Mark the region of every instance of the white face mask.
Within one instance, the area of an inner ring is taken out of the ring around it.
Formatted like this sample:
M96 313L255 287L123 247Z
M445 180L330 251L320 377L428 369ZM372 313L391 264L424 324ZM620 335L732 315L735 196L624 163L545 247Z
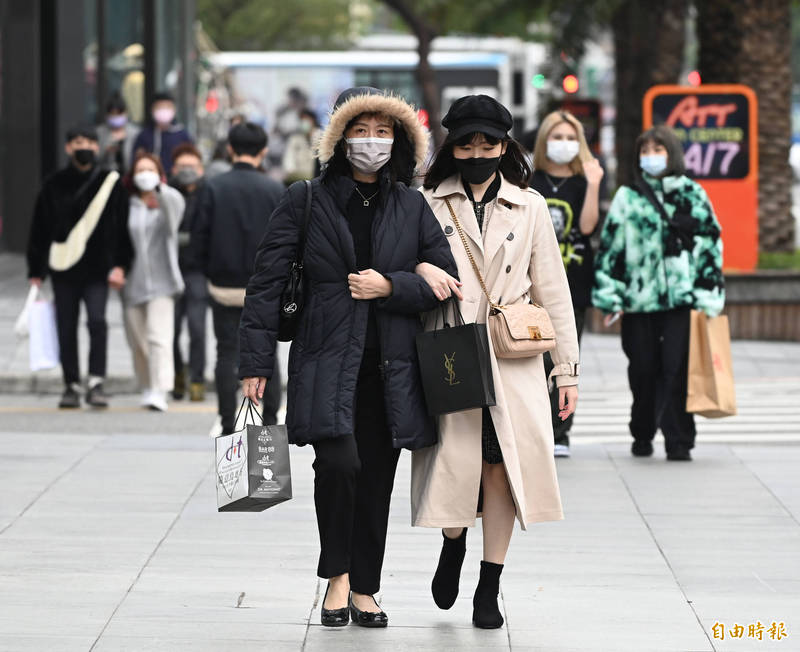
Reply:
M642 170L652 176L657 177L661 175L667 168L667 156L662 154L652 154L648 155L640 155L640 166Z
M560 164L566 164L571 162L579 153L579 143L575 140L559 140L553 139L547 141L547 150L546 154L549 159L555 163Z
M160 178L157 172L146 170L134 175L133 179L134 183L141 191L146 192L152 191L154 189L160 184Z
M154 120L157 124L170 124L175 116L175 109L165 107L156 109L152 112L152 116Z
M393 143L393 138L346 138L347 146L347 157L354 168L360 172L367 174L371 174L377 171L390 160Z

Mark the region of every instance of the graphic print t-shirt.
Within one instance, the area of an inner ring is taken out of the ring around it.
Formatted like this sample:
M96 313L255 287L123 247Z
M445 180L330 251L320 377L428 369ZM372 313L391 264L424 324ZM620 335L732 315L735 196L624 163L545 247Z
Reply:
M530 186L544 196L550 213L558 240L572 296L573 305L577 308L584 308L591 305L591 290L593 282L593 255L590 243L590 236L580 233L579 220L583 207L588 185L584 176L556 177L537 170L532 174Z

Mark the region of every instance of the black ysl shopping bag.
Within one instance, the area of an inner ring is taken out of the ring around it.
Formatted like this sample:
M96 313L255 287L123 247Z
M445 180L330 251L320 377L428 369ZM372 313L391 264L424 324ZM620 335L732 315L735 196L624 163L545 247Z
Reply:
M433 416L458 411L492 406L496 405L486 325L476 323L464 324L456 298L444 303L437 315L435 329L417 335L416 342L423 386L429 414ZM447 313L451 305L453 316L452 324L448 322ZM442 317L443 327L438 329L439 313Z
M243 429L229 435L223 435L215 438L218 511L254 512L264 510L292 498L291 473L287 430L284 425L260 425L253 423L247 424L249 415L251 423L257 420L249 404Z

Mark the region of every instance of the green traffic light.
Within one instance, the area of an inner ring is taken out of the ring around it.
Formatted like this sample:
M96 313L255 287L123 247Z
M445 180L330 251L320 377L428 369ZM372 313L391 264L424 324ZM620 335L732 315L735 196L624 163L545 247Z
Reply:
M545 76L542 74L537 74L533 76L531 83L534 87L538 89L544 88L545 82Z

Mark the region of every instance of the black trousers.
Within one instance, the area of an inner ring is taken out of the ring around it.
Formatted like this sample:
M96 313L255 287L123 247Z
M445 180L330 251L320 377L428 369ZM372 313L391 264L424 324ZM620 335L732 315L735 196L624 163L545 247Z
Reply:
M217 357L215 369L215 382L218 399L218 412L221 418L223 432L233 432L237 411L237 393L239 386L238 362L239 358L239 324L243 308L224 306L211 300L213 323L217 346ZM277 424L277 413L280 407L282 393L279 369L276 364L272 378L267 384L263 399L263 416L265 424L272 425Z
M108 295L108 284L106 280L89 280L78 282L52 277L61 364L65 385L79 382L80 376L78 341L78 328L81 300L86 308L90 342L89 355L89 375L102 378L106 375L107 353L107 324L105 314Z
M369 595L379 592L392 489L400 451L393 447L384 405L384 385L379 372L379 355L367 351L361 367L356 396L355 433L315 443L315 502L321 549L318 568L318 577L329 578L349 572L351 590Z
M693 449L696 433L694 418L686 409L690 308L681 308L672 310L649 313L625 313L622 318L622 347L629 361L628 374L630 387L633 395L630 426L631 435L637 440L652 441L659 426L665 438L665 447L668 453L678 448Z
M183 323L185 317L188 327L190 344L189 353L190 383L203 383L205 378L206 354L206 315L208 307L208 296L205 277L201 272L184 272L185 291L175 302L175 323L173 347L173 355L176 374L183 371L185 364L180 345L180 339Z
M562 421L558 415L559 411L559 388L554 384L553 388L550 392L551 415L554 434L554 444L558 444L569 445L569 432L572 426L574 418L574 413L569 416L566 420ZM573 307L579 345L581 340L585 324L586 308ZM545 377L548 377L554 366L552 359L548 351L544 356Z

